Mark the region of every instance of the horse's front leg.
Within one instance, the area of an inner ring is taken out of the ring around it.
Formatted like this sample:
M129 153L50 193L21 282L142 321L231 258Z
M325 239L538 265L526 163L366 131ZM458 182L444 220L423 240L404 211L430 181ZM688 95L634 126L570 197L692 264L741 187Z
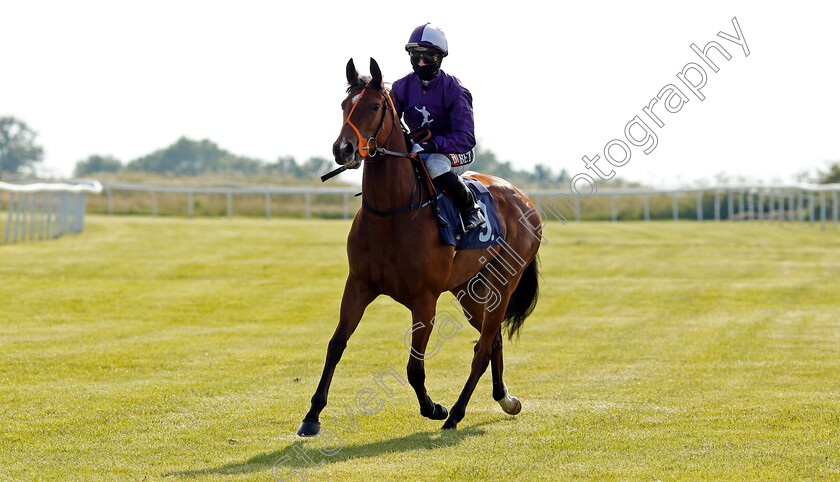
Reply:
M311 407L304 419L297 432L298 436L307 437L318 435L320 429L319 415L327 403L327 397L330 385L336 366L340 360L348 340L357 327L366 307L378 296L374 289L366 282L358 279L351 273L347 280L340 308L340 320L333 336L328 345L326 360L319 384L311 400Z
M410 354L407 367L407 374L409 382L416 392L420 406L421 415L434 420L444 420L449 414L445 407L432 401L425 389L425 370L424 366L425 358L433 356L438 348L433 347L431 354L426 352L427 346L433 326L433 321L435 314L435 305L437 297L430 294L426 294L415 299L412 305L412 321Z

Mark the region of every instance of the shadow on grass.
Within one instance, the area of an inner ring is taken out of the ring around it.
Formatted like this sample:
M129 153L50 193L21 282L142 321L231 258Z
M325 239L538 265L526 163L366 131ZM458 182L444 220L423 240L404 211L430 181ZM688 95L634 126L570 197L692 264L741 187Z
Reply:
M280 450L257 455L244 462L227 464L222 466L196 470L171 472L164 475L169 476L191 477L215 474L231 475L258 472L270 470L275 478L303 469L308 470L319 464L327 465L353 459L377 456L384 453L394 453L450 447L458 445L467 438L483 435L485 432L481 426L504 421L504 419L483 422L453 431L440 430L419 432L401 437L363 444L328 448L338 452L333 455L323 455L314 445L314 439L301 439ZM300 454L306 451L309 461Z

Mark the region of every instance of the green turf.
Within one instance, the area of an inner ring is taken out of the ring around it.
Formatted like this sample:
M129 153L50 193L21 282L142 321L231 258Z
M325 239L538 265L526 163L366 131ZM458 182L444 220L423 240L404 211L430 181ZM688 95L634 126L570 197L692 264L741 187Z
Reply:
M413 390L390 379L393 398L380 395L381 411L368 416L358 411L354 400L381 370L392 366L403 376L408 354L402 340L411 323L406 309L382 297L369 308L338 369L322 421L338 439L321 441L323 451L294 435L318 381L328 341L335 326L346 269L344 243L349 223L340 221L113 218L91 216L84 233L52 241L0 246L0 479L125 480L271 480L299 467L313 480L344 479L787 479L840 478L840 234L815 227L693 222L549 224L542 252L541 302L523 327L520 340L505 346L505 381L524 406L520 416L506 416L492 399L489 372L482 378L458 432L440 432L441 423L420 417ZM427 364L427 388L435 401L451 407L467 377L476 332L467 326L450 340L434 337L441 349ZM349 404L357 426L341 429ZM298 456L304 449L318 469Z

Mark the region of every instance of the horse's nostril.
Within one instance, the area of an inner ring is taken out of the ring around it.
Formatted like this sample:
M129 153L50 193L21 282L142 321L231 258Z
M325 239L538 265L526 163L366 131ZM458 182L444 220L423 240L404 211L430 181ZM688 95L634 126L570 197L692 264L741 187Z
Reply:
M343 152L348 155L353 153L354 149L352 145L348 143L343 146Z

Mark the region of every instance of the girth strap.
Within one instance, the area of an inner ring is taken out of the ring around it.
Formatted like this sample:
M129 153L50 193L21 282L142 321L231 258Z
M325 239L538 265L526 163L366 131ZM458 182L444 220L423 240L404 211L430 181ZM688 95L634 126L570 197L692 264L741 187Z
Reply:
M428 198L415 203L411 203L400 208L384 211L377 210L371 206L362 198L362 204L365 209L375 215L382 217L388 217L412 210L417 209L421 209L431 204L442 196L443 193L439 193L432 197Z
M423 164L418 158L414 157L411 159L415 172L416 181L409 199L409 203L399 208L385 211L381 211L371 206L362 197L362 205L364 209L373 214L380 217L388 217L403 213L412 210L418 210L430 205L433 207L433 211L437 221L444 227L448 227L448 223L443 219L437 204L438 199L443 195L443 191L436 193ZM423 200L421 194L421 200L415 203L411 201L414 197L418 186L424 177L426 181L426 186L431 196ZM421 168L423 171L421 175Z

